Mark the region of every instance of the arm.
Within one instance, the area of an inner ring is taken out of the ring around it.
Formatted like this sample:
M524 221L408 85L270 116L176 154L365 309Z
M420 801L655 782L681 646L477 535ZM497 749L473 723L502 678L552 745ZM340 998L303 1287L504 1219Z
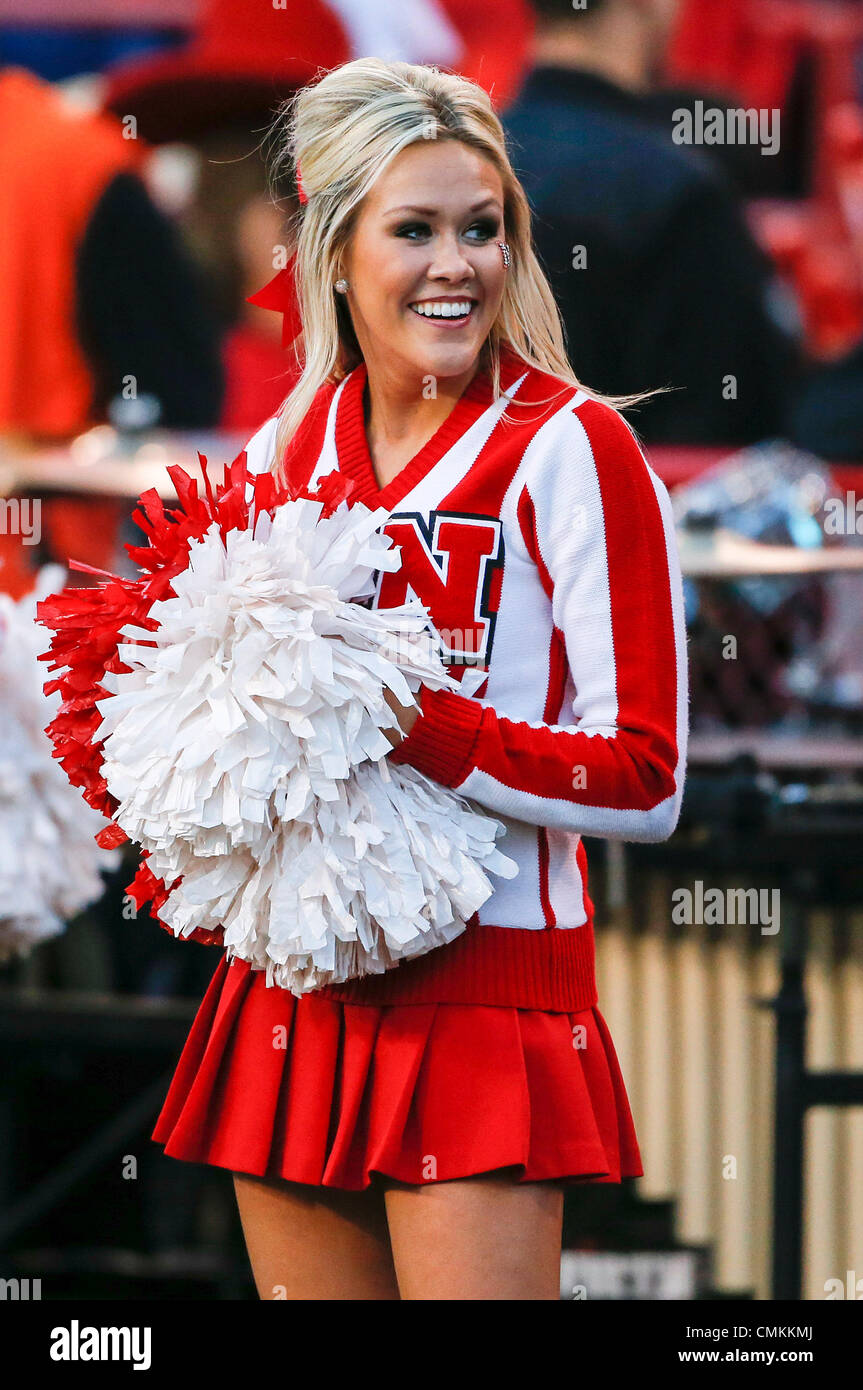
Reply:
M677 822L682 797L688 727L686 646L682 585L666 488L649 468L628 426L610 406L590 401L575 411L562 412L558 439L525 462L518 512L524 549L536 565L551 604L556 643L566 654L571 723L561 724L510 718L488 704L455 693L422 688L420 717L390 758L410 765L496 813L530 823L619 840L659 841L669 837Z

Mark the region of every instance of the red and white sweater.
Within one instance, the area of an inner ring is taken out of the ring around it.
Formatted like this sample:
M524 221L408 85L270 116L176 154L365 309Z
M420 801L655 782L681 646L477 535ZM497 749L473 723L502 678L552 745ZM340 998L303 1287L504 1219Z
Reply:
M460 939L388 972L319 991L330 999L369 1004L457 1002L576 1012L595 1005L593 914L582 835L634 841L664 841L676 827L682 797L688 728L687 659L682 586L669 497L619 412L505 351L502 362L500 399L494 401L489 377L478 375L433 437L383 490L377 486L364 428L365 364L321 390L289 453L288 476L300 486L339 469L358 482L353 498L389 514L382 528L402 550L401 569L379 575L374 607L394 606L415 594L426 605L441 639L442 657L471 694L422 689L420 719L390 758L412 766L492 812L507 828L497 845L520 866L516 878L501 881ZM246 446L249 469L256 473L271 466L277 420L273 416Z

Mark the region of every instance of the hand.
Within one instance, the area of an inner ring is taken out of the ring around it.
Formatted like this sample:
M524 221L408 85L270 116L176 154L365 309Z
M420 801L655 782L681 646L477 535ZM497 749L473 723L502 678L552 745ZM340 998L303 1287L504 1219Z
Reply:
M388 687L384 687L383 693L387 704L396 714L403 735L406 736L410 732L420 713L418 708L402 705ZM383 729L382 731L392 747L396 747L403 741L395 730ZM338 632L330 635L339 640L345 641L344 636Z
M385 687L383 693L387 704L396 714L403 736L409 734L421 712L415 707L402 705L390 689ZM402 741L397 732L391 729L382 729L383 733L393 747L397 747Z

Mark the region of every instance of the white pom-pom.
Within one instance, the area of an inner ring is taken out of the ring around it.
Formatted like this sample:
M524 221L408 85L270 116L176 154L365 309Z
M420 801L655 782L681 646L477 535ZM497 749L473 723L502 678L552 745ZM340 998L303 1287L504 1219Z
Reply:
M66 921L102 895L104 884L99 870L109 870L119 862L119 852L101 850L93 838L108 822L85 802L52 755L52 745L44 729L59 709L59 695L44 696L46 670L37 658L45 648L44 633L35 623L36 603L64 584L63 567L52 565L41 568L33 591L18 601L0 593L0 961L28 953L35 945L62 932Z
M203 539L191 546L188 568L172 581L176 597L153 605L151 616L160 624L156 634L129 627L118 652L132 674L106 675L102 683L116 693L100 702L105 781L120 804L115 818L129 836L149 849L186 839L202 855L257 845L276 815L294 817L316 796L332 795L332 785L362 761L381 758L391 747L380 728L396 725L381 691L385 682L405 705L421 682L457 689L428 641L426 610L416 601L386 612L370 611L342 596L341 569L358 585L373 566L392 568L399 558L380 537L369 536L370 512L365 507L341 508L315 526L321 504L305 500L283 504L270 527L260 518L255 531L229 531L224 543L215 524Z
M180 936L221 922L227 951L268 972L268 979L297 993L366 974L380 973L397 963L454 939L492 891L489 871L510 878L516 866L494 846L500 825L408 766L367 763L353 771L332 801L317 801L297 820L280 824L259 852L202 858L189 851L179 857L151 855L149 868L167 879L179 871L184 879L160 911L160 918Z
M381 729L399 727L383 693L388 687L402 704L411 704L421 684L458 690L458 683L441 664L425 607L416 599L393 609L370 610L353 599L372 593L373 571L398 569L401 556L376 529L381 517L359 504L321 519L321 504L307 499L286 502L250 530L221 533L215 524L190 550L188 568L171 581L176 597L154 604L155 633L127 627L119 654L131 672L104 678L113 693L99 702L106 783L119 804L114 818L147 852L150 871L169 884L183 876L158 915L178 936L223 925L227 950L297 993L386 968L452 940L493 890L487 871L510 877L517 869L493 844L504 827L412 769L384 761L391 745Z

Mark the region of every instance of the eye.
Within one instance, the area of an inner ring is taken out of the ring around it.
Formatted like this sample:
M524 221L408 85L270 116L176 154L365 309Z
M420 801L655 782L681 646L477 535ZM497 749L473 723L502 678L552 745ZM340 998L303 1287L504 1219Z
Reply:
M481 218L470 225L464 234L476 243L483 243L497 236L499 232L499 220L495 218ZM393 230L395 235L404 239L417 241L432 236L432 228L427 222L413 221L400 224Z
M474 223L467 229L467 233L478 232L479 236L475 239L485 241L493 238L498 235L499 227L499 223L497 219L488 218L484 219L480 219Z
M429 235L431 230L428 223L418 222L411 222L398 225L395 230L395 235L407 239L415 239L413 234L418 233L421 235Z

